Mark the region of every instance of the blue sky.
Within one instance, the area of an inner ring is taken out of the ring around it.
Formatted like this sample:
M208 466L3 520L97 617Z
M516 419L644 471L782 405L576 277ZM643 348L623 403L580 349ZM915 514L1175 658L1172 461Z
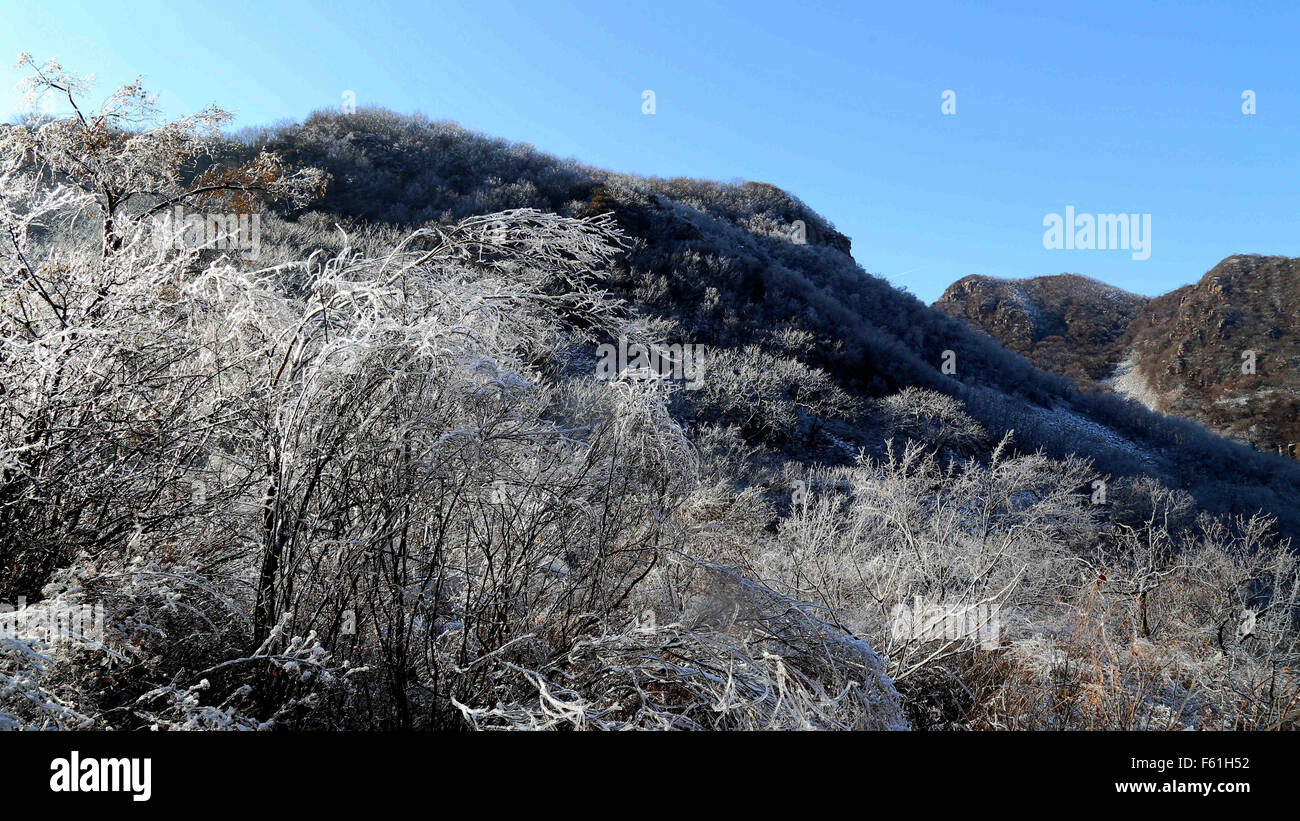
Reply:
M238 126L301 118L314 109L339 106L346 90L359 102L443 118L601 167L650 175L769 181L794 193L852 238L855 258L866 268L932 302L950 282L969 274L1016 277L1076 271L1137 292L1155 295L1191 281L1234 252L1300 255L1300 52L1300 3L1010 3L979 3L659 2L279 2L90 2L4 0L0 47L6 70L20 49L96 76L94 100L141 73L169 116L217 103L236 112ZM1127 250L1045 250L1043 219L1072 205L1079 212L1151 214L1151 258L1135 261ZM0 113L10 120L20 106L11 69L0 83ZM656 114L642 114L642 91L656 92ZM943 91L955 91L956 114L941 113ZM1242 92L1255 92L1256 114L1242 114Z

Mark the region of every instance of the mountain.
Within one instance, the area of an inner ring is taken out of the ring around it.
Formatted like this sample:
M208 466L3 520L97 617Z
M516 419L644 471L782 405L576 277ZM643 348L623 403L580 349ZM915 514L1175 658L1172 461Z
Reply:
M1225 258L1196 282L1150 301L1125 336L1131 352L1115 386L1154 408L1201 422L1208 428L1261 449L1293 452L1300 439L1300 259L1277 256L1239 255Z
M1062 274L1017 280L1009 280L974 275L963 278L948 288L934 307L997 339L1004 347L1021 354L1042 369L1066 376L1082 387L1110 376L1123 354L1125 335L1149 299L1077 274Z
M1074 274L1011 281L971 275L951 285L933 306L987 334L1046 370L1070 377L1079 387L1108 389L1137 400L1152 409L1195 421L1215 432L1260 449L1294 455L1300 436L1300 336L1295 332L1300 315L1300 259L1241 254L1224 259L1197 282L1151 300Z
M880 423L867 409L877 399L913 386L956 397L994 440L1013 430L1017 448L1063 457L1073 454L1089 457L1102 477L1148 476L1194 496L1207 511L1249 513L1262 508L1278 517L1283 530L1300 534L1300 466L1256 453L1111 392L1077 389L1112 372L1145 299L1075 275L1004 285L964 279L934 308L863 270L850 255L850 239L796 197L770 184L651 178L611 172L543 154L529 145L476 134L454 123L363 108L351 114L318 111L303 122L245 131L228 148L238 158L269 148L293 163L324 168L335 181L310 212L264 230L286 256L340 243L335 224L356 226L353 236L384 236L372 229L389 225L393 232L510 208L533 208L579 218L609 212L628 237L628 250L599 284L677 341L704 345L729 365L712 390L691 393L677 406L681 419L736 424L751 442L791 457L834 462L881 448ZM766 404L762 413L739 412L729 405L737 395ZM972 329L972 315L986 326Z
M1026 285L971 284L961 304L1032 357L1070 346L1087 352L1072 380L1044 369L980 331L866 273L850 255L850 239L796 197L768 183L645 178L599 170L447 124L370 108L226 137L176 139L185 123L139 132L92 132L101 119L73 117L0 134L0 215L13 239L0 252L9 304L0 325L0 600L25 599L0 644L0 728L335 729L1130 729L1293 727L1300 723L1299 637L1293 612L1300 576L1288 538L1300 533L1300 463L1256 450L1107 390L1080 390L1078 380L1110 369L1130 331L1140 367L1204 308L1175 299L1149 328L1128 318L1146 304L1078 277ZM39 626L102 607L90 644L56 641ZM1222 366L1204 347L1176 343L1180 379ZM183 235L154 216L181 199L191 211ZM1278 328L1273 314L1240 314L1220 329L1249 328ZM143 175L163 187L126 208ZM1259 290L1223 275L1219 290ZM1286 271L1269 292L1285 305ZM1135 371L1160 391L1162 372Z

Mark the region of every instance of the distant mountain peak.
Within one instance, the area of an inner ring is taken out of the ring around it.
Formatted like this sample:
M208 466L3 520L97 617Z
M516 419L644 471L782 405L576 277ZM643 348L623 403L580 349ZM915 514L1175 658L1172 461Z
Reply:
M996 338L1003 346L1022 354L1042 368L1070 377L1083 386L1109 375L1123 357L1122 337L1147 298L1076 273L1061 274L1014 279L972 275L960 279L946 290L934 307Z
M1157 410L1182 416L1263 450L1288 452L1300 435L1300 260L1277 255L1233 254L1220 261L1195 282L1151 299L1073 273L1020 279L966 276L948 288L935 307L990 335L1043 368L1075 379L1082 387L1112 389Z

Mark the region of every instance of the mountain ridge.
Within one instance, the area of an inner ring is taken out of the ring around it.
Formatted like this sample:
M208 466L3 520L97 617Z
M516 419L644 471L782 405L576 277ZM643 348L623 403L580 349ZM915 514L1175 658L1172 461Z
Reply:
M337 221L411 227L512 208L535 208L573 217L610 213L630 239L626 254L600 285L658 323L677 341L702 344L743 360L734 367L768 374L795 367L802 374L822 373L858 407L842 440L849 449L880 446L864 404L912 386L956 397L995 439L1013 430L1018 447L1064 457L1077 451L1093 459L1100 476L1156 475L1171 486L1191 493L1211 510L1247 512L1263 507L1283 521L1283 530L1300 534L1300 517L1284 499L1300 497L1300 472L1294 463L1274 461L1110 392L1078 389L1078 380L1057 374L863 269L849 253L852 241L796 196L766 183L730 183L621 174L552 157L524 144L478 134L456 124L361 108L349 115L323 110L301 122L244 132L228 146L234 156L270 148L295 164L322 167L340 182L302 214L268 230L281 234L276 244L293 250L294 236L308 230L297 251L338 243L331 226ZM829 424L822 413L828 394L773 385L770 402L792 402L791 424L776 437L769 426L748 420L791 454ZM1110 325L1077 321L1088 300L1078 300L1061 320L1084 340L1098 363L1114 356L1117 333ZM1093 436L1050 415L1060 409L1096 423L1112 435ZM1117 299L1121 316L1132 310L1132 298ZM1087 288L1112 294L1100 283Z
M1043 368L1072 377L1082 389L1110 390L1141 402L1149 408L1195 421L1210 429L1261 450L1293 454L1300 437L1300 344L1293 329L1300 318L1300 291L1294 284L1300 272L1300 260L1279 256L1236 253L1220 261L1196 281L1151 299L1123 292L1136 310L1119 310L1098 295L1118 291L1072 289L1044 297L1043 283L1063 282L1062 275L1012 280L978 276L966 277L951 285L933 306L1027 355ZM1086 339L1064 337L1075 345L1055 345L1046 350L1015 303L1025 288L1037 288L1037 312L1057 316L1070 309L1094 314L1109 331L1104 345L1089 347Z

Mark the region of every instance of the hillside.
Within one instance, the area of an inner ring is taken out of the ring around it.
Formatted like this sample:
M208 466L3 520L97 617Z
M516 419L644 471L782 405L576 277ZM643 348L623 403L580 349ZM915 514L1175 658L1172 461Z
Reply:
M1300 440L1300 259L1237 254L1220 262L1195 283L1153 299L1136 319L1125 340L1132 353L1134 392L1155 408L1200 422L1208 428L1265 450L1293 449Z
M1073 273L1012 280L970 275L949 286L934 307L997 339L1006 348L1021 354L1041 369L1068 377L1081 388L1090 387L1092 382L1109 377L1123 356L1125 334L1148 299Z
M1223 260L1195 283L1150 300L1076 275L1059 275L1015 281L969 276L950 286L934 307L986 333L1048 371L1068 376L1084 389L1112 389L1157 410L1194 421L1215 432L1262 450L1294 454L1294 443L1300 440L1300 340L1295 332L1300 315L1299 259L1238 255ZM1245 354L1254 351L1252 374Z
M22 601L0 631L0 729L370 729L1131 729L1295 727L1300 721L1300 633L1291 610L1300 574L1288 537L1300 535L1300 467L1103 391L1085 391L857 266L847 237L796 197L770 184L643 178L596 169L444 123L377 109L313 115L303 123L222 136L220 110L145 129L150 98L133 85L92 116L37 117L0 132L0 283L7 295L0 334L0 601ZM1073 302L1058 317L1039 307L1080 288L1130 307L1130 302L1074 279L1007 295L1028 307L1008 320L1028 344L1073 334L1103 359L1114 344L1111 321L1089 330ZM30 82L49 91L76 85L52 62ZM99 615L67 636L50 630L89 611Z
M1300 495L1300 466L1267 458L1105 392L1079 392L1069 379L1036 366L1020 354L1059 364L1064 349L1085 350L1087 355L1059 372L1103 375L1119 355L1118 334L1142 299L1078 276L1051 278L979 298L1017 334L1006 345L864 271L849 254L850 240L797 198L771 185L634 177L551 157L524 144L478 135L453 124L365 108L351 115L320 111L300 124L244 132L229 150L237 157L267 146L293 162L327 169L335 182L310 213L286 227L283 247L297 253L339 240L327 226L340 217L361 225L409 226L447 221L499 208L537 208L575 217L610 212L632 243L600 283L638 313L658 319L671 337L740 355L732 375L793 369L823 372L848 395L852 409L826 416L816 411L838 404L822 389L774 389L790 407L780 431L745 414L746 433L787 455L834 462L861 448L880 449L879 425L862 403L911 386L935 390L958 398L995 439L1014 428L1017 447L1059 455L1080 454L1093 460L1100 474L1119 476L1150 475L1191 494L1210 511L1249 513L1264 505L1291 532L1300 534L1300 513L1286 500ZM698 395L681 418L737 422L737 414L703 407ZM792 239L795 220L805 223L806 244ZM720 385L720 393L752 393L750 386ZM954 374L942 372L945 350L954 353ZM839 445L808 433L835 430ZM1089 424L1061 423L1072 414Z

